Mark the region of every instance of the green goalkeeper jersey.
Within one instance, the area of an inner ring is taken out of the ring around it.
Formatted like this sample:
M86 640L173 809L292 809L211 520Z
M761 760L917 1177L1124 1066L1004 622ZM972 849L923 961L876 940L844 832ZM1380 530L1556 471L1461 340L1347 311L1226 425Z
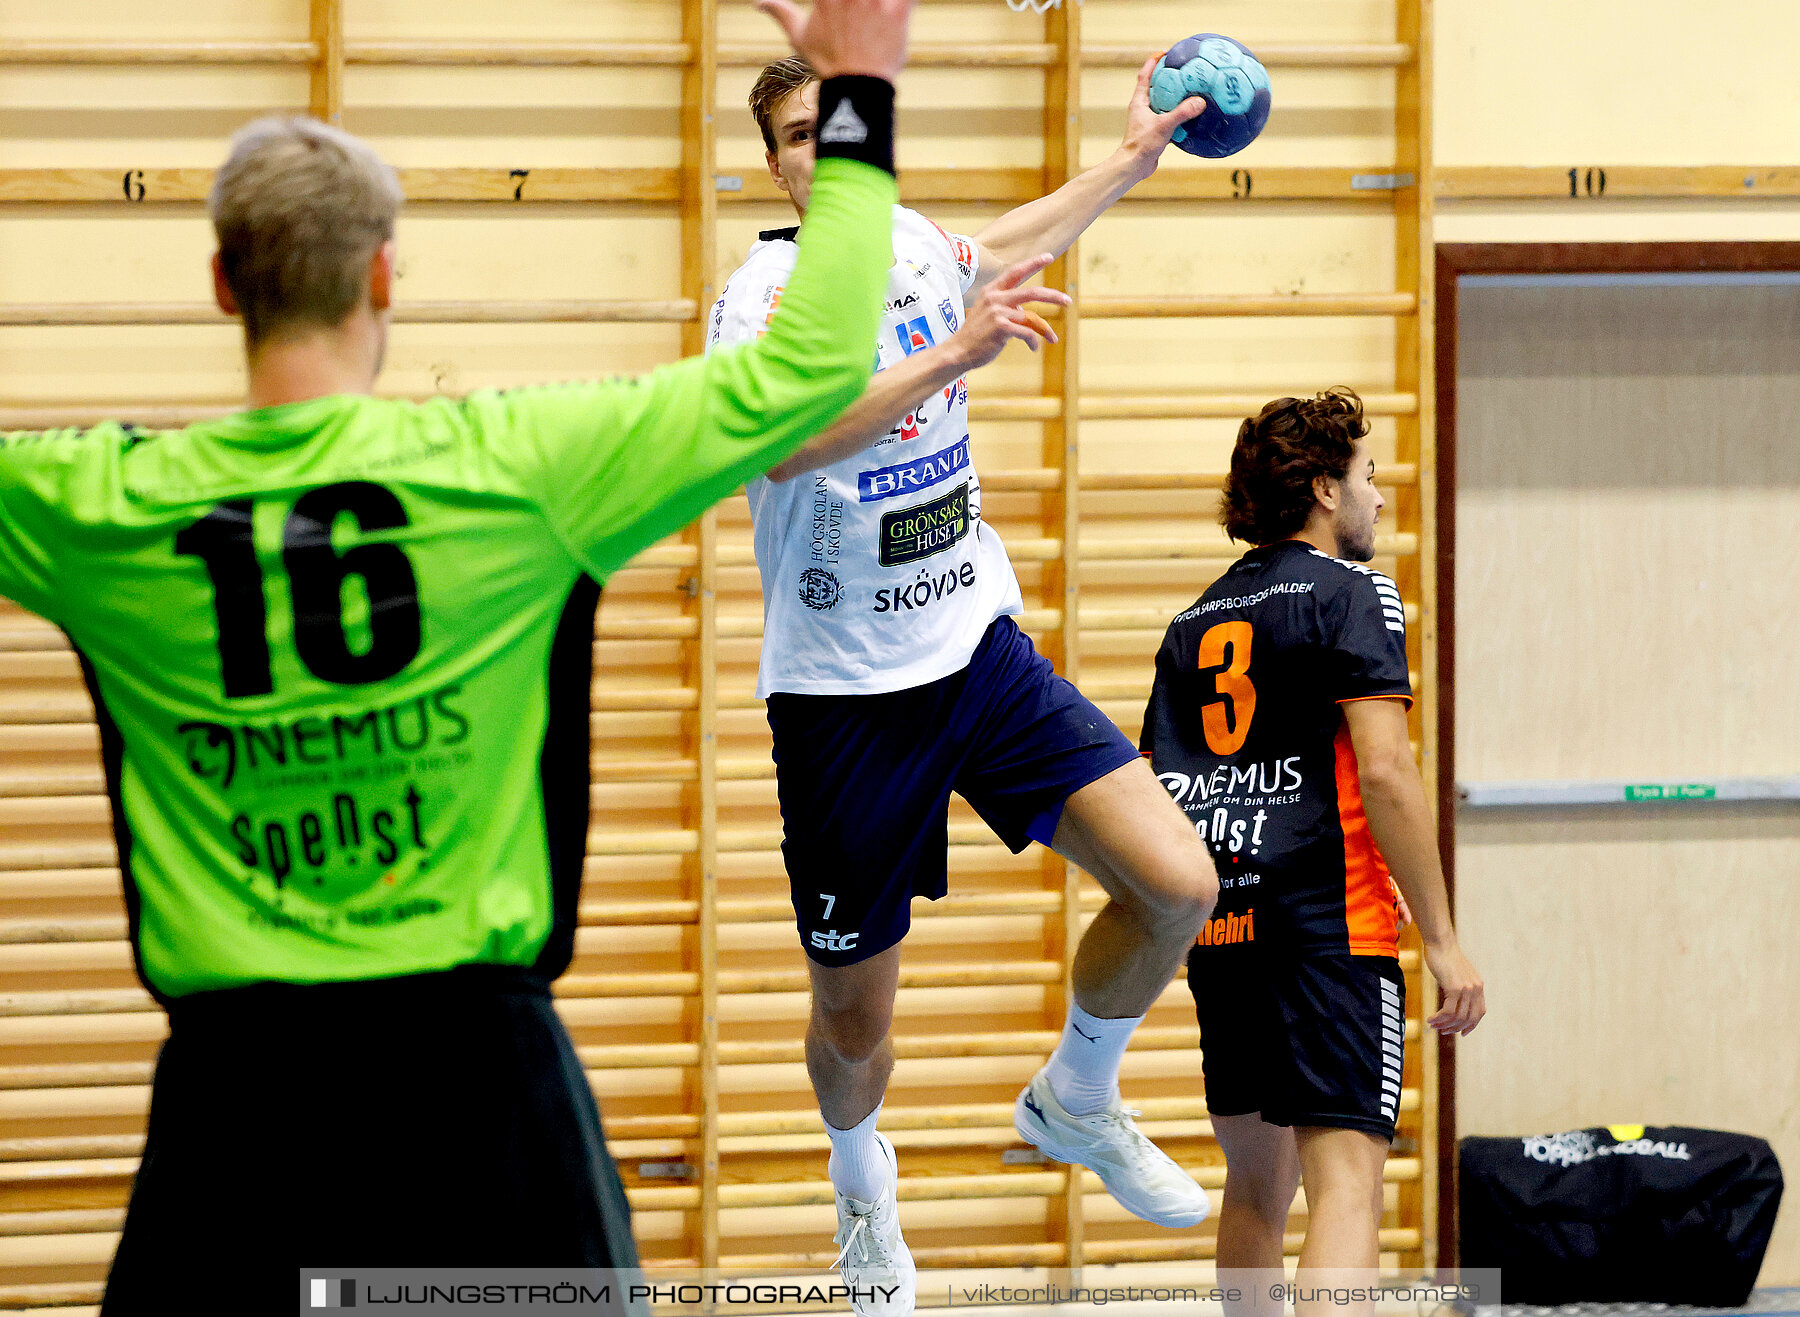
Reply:
M362 396L328 396L156 433L125 425L0 436L0 592L58 624L76 648L96 704L138 972L160 999L263 981L320 982L387 977L487 962L558 975L570 960L588 811L589 687L597 585L635 553L792 452L857 398L868 379L891 254L892 176L855 160L819 160L804 253L768 334L757 343L674 364L637 379L490 392L417 404Z

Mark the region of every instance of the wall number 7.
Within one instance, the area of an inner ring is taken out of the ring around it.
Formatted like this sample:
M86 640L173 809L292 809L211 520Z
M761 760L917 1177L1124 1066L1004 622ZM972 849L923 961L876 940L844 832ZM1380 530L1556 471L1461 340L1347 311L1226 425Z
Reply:
M823 918L828 921L831 917L832 911L834 907L836 898L835 894L820 893L819 895L825 904L825 908Z

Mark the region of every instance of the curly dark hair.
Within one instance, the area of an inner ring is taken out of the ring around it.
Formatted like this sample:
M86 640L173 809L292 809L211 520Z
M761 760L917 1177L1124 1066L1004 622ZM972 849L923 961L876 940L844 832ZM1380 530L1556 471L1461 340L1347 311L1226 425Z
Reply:
M1369 432L1360 397L1348 387L1336 387L1308 399L1285 397L1268 402L1257 416L1242 422L1232 454L1230 471L1223 488L1221 522L1231 538L1260 546L1290 537L1303 528L1316 501L1312 482L1320 476L1342 479L1347 475L1356 443Z

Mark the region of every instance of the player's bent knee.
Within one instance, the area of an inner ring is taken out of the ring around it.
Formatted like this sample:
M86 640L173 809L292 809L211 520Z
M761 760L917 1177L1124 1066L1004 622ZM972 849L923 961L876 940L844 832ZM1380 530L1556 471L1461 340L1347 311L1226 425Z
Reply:
M1189 940L1198 933L1201 924L1210 914L1218 899L1218 883L1210 857L1201 845L1194 848L1170 848L1158 854L1154 863L1144 866L1129 885L1131 894L1158 935Z
M857 1003L838 1008L825 1007L815 1002L812 1018L812 1035L841 1062L854 1065L867 1061L879 1051L891 1028L892 1003Z
M1244 1174L1228 1170L1225 1191L1226 1197L1234 1209L1247 1212L1266 1224L1278 1227L1284 1225L1292 1208L1297 1188L1297 1175L1291 1180L1285 1176Z

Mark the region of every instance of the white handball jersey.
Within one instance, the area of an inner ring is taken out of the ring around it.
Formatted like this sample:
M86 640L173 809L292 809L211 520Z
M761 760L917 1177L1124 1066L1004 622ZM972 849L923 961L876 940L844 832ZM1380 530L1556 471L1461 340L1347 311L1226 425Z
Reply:
M930 396L873 447L783 483L755 477L747 486L766 616L757 693L868 694L905 689L940 679L964 668L994 618L1023 611L1019 586L998 534L981 520L980 484L970 455L966 380ZM896 206L893 227L895 255L874 365L878 371L957 331L977 264L972 241L946 234L916 212ZM763 233L714 305L708 346L749 341L767 330L796 260L795 229Z

